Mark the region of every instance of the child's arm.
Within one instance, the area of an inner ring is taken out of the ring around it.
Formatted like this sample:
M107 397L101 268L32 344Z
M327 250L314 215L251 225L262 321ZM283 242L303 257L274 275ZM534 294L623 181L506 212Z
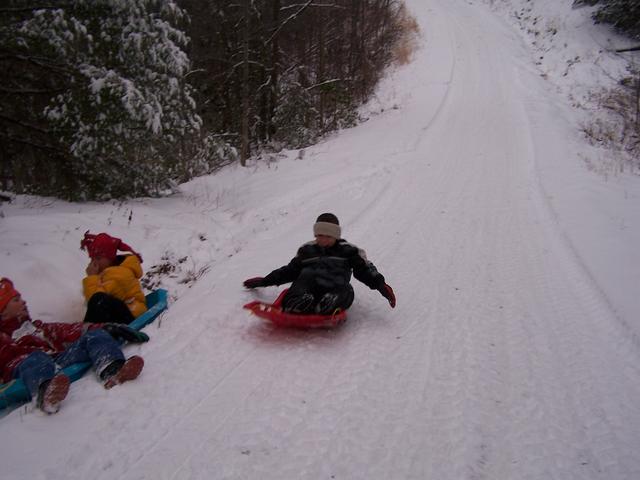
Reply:
M106 270L99 274L93 275L89 275L83 279L83 292L87 302L94 294L99 292L106 293L110 295L118 297L122 294L123 286L134 280L133 274L130 270L118 267L113 267Z
M292 282L299 276L302 266L301 261L297 255L288 264L273 271L263 278L263 286L277 285Z
M368 260L364 251L360 249L356 255L353 255L350 259L350 263L353 269L353 273L355 278L372 289L378 289L385 284L385 277L380 273L372 262Z

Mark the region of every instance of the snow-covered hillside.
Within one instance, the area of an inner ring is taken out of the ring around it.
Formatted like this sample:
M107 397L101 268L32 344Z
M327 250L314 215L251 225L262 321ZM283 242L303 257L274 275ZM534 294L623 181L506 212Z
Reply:
M74 384L58 415L46 416L26 405L0 419L2 479L501 479L587 479L628 480L640 478L640 307L636 299L640 275L640 180L630 173L604 177L586 167L606 154L589 146L578 131L584 112L575 108L551 64L543 77L535 53L508 11L529 5L526 1L407 0L423 32L412 63L389 74L372 104L368 121L302 152L290 152L276 163L229 168L215 176L197 179L172 198L111 204L74 204L25 196L1 207L0 234L1 275L14 279L36 319L77 321L82 318L81 280L87 260L78 245L85 230L112 232L144 255L146 269L163 264L177 267L160 278L173 297L169 311L146 329L152 341L125 350L145 356L146 367L139 379L106 392L90 374ZM272 287L253 292L242 289L242 279L265 274L289 261L300 244L311 239L313 220L325 210L338 214L345 238L362 247L396 291L399 306L393 311L379 294L355 282L356 301L343 328L326 331L277 330L246 314L241 305L254 298L274 299L280 289ZM541 1L543 21L555 19L557 32L569 40L593 28L559 1ZM588 69L571 79L577 89L593 80ZM553 44L547 58L561 58Z

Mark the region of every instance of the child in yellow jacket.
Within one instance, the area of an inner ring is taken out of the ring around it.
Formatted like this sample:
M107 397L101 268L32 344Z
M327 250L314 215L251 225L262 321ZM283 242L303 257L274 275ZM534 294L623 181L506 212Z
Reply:
M142 257L124 242L105 233L94 235L87 231L81 243L81 248L86 249L91 260L86 269L87 276L83 279L83 290L87 303L87 312L83 321L93 323L129 323L147 310L145 299L139 280L142 276ZM118 251L132 253L125 255L118 255Z

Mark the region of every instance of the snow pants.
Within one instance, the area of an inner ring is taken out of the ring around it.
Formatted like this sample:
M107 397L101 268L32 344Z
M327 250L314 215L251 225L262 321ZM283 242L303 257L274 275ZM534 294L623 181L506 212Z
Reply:
M52 378L61 369L80 362L91 362L99 375L105 367L115 361L124 361L124 356L119 345L105 330L97 329L85 333L80 339L70 345L66 350L54 357L41 351L35 351L17 365L12 376L17 379L22 379L32 398L37 396L38 389L41 383Z
M98 292L91 296L87 304L87 310L85 315L84 322L93 323L115 323L130 324L135 318L124 301L102 292Z
M337 309L344 310L348 309L354 301L354 293L353 288L349 283L345 287L339 288L329 289L318 286L316 279L313 275L302 274L293 282L283 300L283 311L294 313L314 313L326 315L334 313Z

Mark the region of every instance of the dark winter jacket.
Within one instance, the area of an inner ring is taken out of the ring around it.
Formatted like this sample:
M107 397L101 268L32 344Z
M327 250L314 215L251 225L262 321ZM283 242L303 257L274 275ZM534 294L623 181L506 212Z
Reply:
M340 238L332 247L325 248L321 247L314 241L309 242L300 247L296 255L289 264L273 271L265 277L263 282L265 286L282 284L295 281L299 278L313 278L315 285L319 288L327 291L343 289L349 284L352 272L355 278L372 289L381 289L385 283L384 276L378 272L375 266L367 259L364 251Z

